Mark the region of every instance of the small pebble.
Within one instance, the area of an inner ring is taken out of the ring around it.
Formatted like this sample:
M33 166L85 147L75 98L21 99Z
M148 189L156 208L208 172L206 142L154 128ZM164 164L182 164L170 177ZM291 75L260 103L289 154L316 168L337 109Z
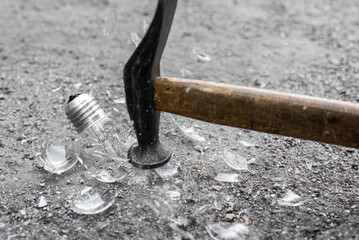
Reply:
M233 220L236 216L232 213L228 214L226 214L224 218L222 218L223 221L227 221L228 222Z
M109 221L107 222L100 227L99 230L100 231L102 231L106 228L111 225L111 222Z

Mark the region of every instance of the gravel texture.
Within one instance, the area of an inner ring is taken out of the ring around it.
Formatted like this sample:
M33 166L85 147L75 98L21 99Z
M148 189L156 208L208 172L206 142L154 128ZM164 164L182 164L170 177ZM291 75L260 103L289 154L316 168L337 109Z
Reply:
M144 36L143 26L150 22L156 6L156 1L145 0L62 0L56 1L36 0L1 0L0 6L0 239L210 239L206 226L214 223L227 227L241 222L250 230L242 235L246 239L359 239L359 150L209 124L163 113L161 125L161 138L173 151L172 163L178 167L178 174L170 181L161 180L149 171L145 180L133 176L111 186L117 189L118 195L114 205L103 213L92 215L77 214L70 209L71 197L86 185L93 184L86 177L80 164L62 175L53 175L45 171L37 164L32 151L33 138L44 141L53 137L74 134L64 114L64 108L69 95L79 91L92 94L125 132L131 128L125 105L113 102L124 97L122 77L123 66L135 48L131 40L131 32ZM179 0L178 6L172 29L162 61L162 76L187 77L252 86L355 102L359 102L359 1L304 0L300 1L270 0L238 1L199 1ZM223 149L247 159L249 170L237 171L232 169L224 162ZM299 206L281 206L278 200L284 197L289 189L306 201ZM179 127L192 127L205 141L198 142L185 135ZM238 182L230 183L214 180L219 173L237 174ZM198 48L210 55L211 61L200 60L192 51ZM38 207L42 195L46 200L46 206Z

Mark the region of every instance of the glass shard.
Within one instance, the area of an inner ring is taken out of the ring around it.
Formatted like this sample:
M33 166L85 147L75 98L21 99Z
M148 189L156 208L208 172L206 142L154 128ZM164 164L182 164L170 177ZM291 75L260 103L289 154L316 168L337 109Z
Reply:
M60 174L70 169L77 163L79 159L77 154L77 150L75 146L75 143L69 140L65 140L61 138L56 138L50 141L45 141L39 144L35 139L33 139L32 146L33 153L36 159L44 168L48 172L56 174Z
M125 104L126 103L126 99L125 98L122 98L114 100L115 103L121 104Z
M183 78L194 78L194 76L192 72L186 69L183 68L180 70Z
M52 92L56 92L60 90L61 90L62 87L61 86L57 88L51 90Z
M304 204L307 200L302 198L302 197L296 194L290 190L288 190L283 198L278 200L278 204L280 205L287 206L299 206Z
M248 147L253 147L256 145L250 142L244 141L239 141L239 143L245 147L250 148Z
M115 158L110 156L110 155L103 151L100 145L92 145L92 147L84 149L80 154L84 166L91 177L96 179L101 182L108 183L112 183L123 180L127 176L127 172L122 168L122 163L125 163L119 158Z
M180 129L187 137L196 142L196 141L203 142L205 141L205 138L201 136L195 131L193 127L187 128L182 126L181 128L180 126Z
M104 211L113 205L117 196L117 192L114 190L95 188L87 186L76 195L73 198L70 204L71 209L76 213L85 214L96 214Z
M99 170L99 171L92 174L90 173L91 176L101 182L106 183L114 183L120 181L126 177L127 175L127 173L121 169L119 169L114 173L113 171Z
M149 25L145 20L143 23L143 32L146 33L149 27Z
M239 182L239 175L234 173L219 173L215 178L215 180L222 182Z
M155 169L155 172L162 178L166 180L168 180L172 178L172 177L178 173L177 166L174 165L170 162L163 166Z
M243 157L237 154L232 154L234 153L229 152L227 148L224 148L224 149L223 153L225 162L231 167L236 170L247 170L248 168L247 160Z
M140 45L141 39L138 35L137 33L132 32L130 35L132 41L135 46L138 47L139 43Z
M190 233L186 231L185 231L180 228L175 224L174 223L170 223L169 226L182 237L180 238L182 239L195 240L194 236Z
M181 198L181 193L178 191L173 190L170 190L166 191L166 197L171 200L174 201L179 201Z
M238 240L245 239L245 238L249 233L249 229L246 225L241 223L237 223L227 228L220 226L222 225L216 224L212 224L208 225L205 227L208 233L211 237L213 239Z
M40 197L38 205L39 208L43 208L43 207L47 206L47 202L44 196L40 196Z
M312 169L313 161L309 160L306 160L306 165L309 170L311 170Z
M197 56L199 60L209 62L207 61L211 61L211 57L206 53L202 50L198 48L194 49L193 48L193 53Z

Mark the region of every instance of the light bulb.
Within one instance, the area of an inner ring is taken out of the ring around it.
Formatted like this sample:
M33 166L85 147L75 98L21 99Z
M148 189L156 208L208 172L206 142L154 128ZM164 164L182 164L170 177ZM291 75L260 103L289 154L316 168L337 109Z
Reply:
M93 177L102 182L111 182L122 179L126 173L121 169L121 166L125 160L126 152L125 146L121 142L119 134L119 130L115 127L114 123L107 115L95 99L91 96L87 94L73 94L70 97L65 109L65 113L67 117L73 125L80 136L80 140L83 145L82 152L78 154L82 159L87 170L91 177Z

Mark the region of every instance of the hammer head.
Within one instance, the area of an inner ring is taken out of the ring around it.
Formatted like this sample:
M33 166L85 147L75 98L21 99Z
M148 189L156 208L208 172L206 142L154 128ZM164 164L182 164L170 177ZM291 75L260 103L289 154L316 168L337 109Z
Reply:
M164 165L170 160L171 152L162 145L159 140L159 128L160 112L155 109L154 104L154 81L160 74L160 62L162 55L170 30L177 3L177 0L159 0L156 12L152 22L147 32L139 45L136 49L124 68L124 79L127 107L131 119L134 123L134 126L139 144L135 144L129 149L128 156L131 163L135 166L141 168L155 168Z

